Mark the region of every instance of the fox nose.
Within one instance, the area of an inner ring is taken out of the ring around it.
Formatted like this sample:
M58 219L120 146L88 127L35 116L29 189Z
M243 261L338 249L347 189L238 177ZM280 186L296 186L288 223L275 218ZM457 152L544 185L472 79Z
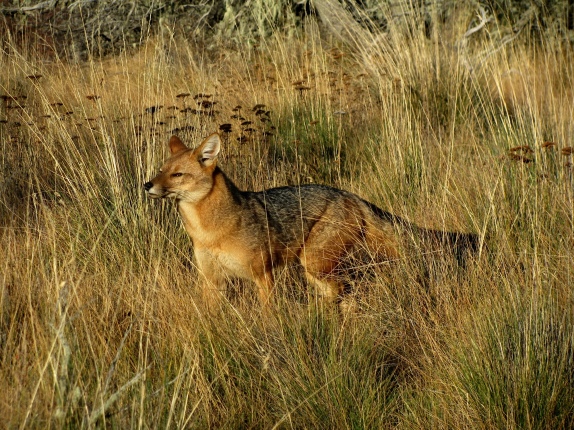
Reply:
M146 191L149 191L153 186L152 182L148 182L143 185L143 186Z

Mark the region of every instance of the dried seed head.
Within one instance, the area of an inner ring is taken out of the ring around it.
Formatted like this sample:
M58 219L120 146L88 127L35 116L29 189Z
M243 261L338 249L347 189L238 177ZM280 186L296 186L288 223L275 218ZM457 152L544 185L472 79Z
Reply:
M228 123L224 123L219 126L219 130L225 133L230 133L232 130L232 124Z
M154 105L156 106L151 106L145 109L145 112L153 115L154 114L159 111L159 110L163 108L163 105Z
M531 147L527 145L522 145L524 146L519 146L513 147L508 150L511 152L515 152L532 153L533 151Z
M199 106L200 106L206 109L210 109L218 102L214 101L201 100L197 102Z
M250 141L252 139L248 136L242 135L236 138L239 143L245 143Z
M556 143L550 141L546 141L540 146L543 148L548 149L556 147Z
M515 153L516 152L510 152L509 151L508 156L512 161L519 161L527 164L535 161L533 160L535 159L527 157L523 155Z
M299 91L300 91L301 94L304 91L310 90L311 88L307 86L302 85L299 85L295 86L295 89Z

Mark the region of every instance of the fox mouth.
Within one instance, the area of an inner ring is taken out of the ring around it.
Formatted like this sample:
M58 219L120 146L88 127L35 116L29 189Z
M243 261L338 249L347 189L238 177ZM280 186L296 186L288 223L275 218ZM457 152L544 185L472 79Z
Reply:
M147 193L150 198L154 199L158 199L163 197L163 195L154 193L148 191Z
M159 192L155 190L151 189L147 190L146 191L147 195L152 199L158 199L174 197L177 195L175 193L169 190L164 189Z

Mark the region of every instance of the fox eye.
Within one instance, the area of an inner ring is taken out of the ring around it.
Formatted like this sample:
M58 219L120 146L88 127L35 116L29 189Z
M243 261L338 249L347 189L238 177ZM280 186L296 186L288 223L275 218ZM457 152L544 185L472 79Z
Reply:
M177 172L179 173L174 173L170 176L175 177L180 177L184 174L182 173L181 173Z

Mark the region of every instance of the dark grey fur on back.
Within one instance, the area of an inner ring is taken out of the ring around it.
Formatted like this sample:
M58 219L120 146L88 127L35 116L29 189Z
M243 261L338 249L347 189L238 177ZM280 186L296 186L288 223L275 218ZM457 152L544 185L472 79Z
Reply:
M467 255L476 253L479 245L479 239L477 235L470 233L453 232L423 228L409 222L403 218L386 211L350 192L319 184L306 184L298 186L284 186L256 192L246 191L240 191L226 176L227 184L237 203L248 206L254 215L251 219L244 220L251 228L260 229L271 229L282 244L287 247L293 246L306 238L316 222L322 217L329 205L342 205L350 199L363 203L374 216L382 222L391 224L404 235L416 240L416 246L429 247L433 248L440 247L446 250L450 250L460 264L464 265ZM293 222L294 217L298 222Z
M265 214L265 222L267 227L273 230L284 244L293 243L308 235L313 226L325 212L329 204L336 204L344 198L351 196L357 199L356 195L327 186L312 184L298 186L289 186L274 188L258 192L242 192L245 204L258 208L258 213ZM293 223L294 218L297 222Z

